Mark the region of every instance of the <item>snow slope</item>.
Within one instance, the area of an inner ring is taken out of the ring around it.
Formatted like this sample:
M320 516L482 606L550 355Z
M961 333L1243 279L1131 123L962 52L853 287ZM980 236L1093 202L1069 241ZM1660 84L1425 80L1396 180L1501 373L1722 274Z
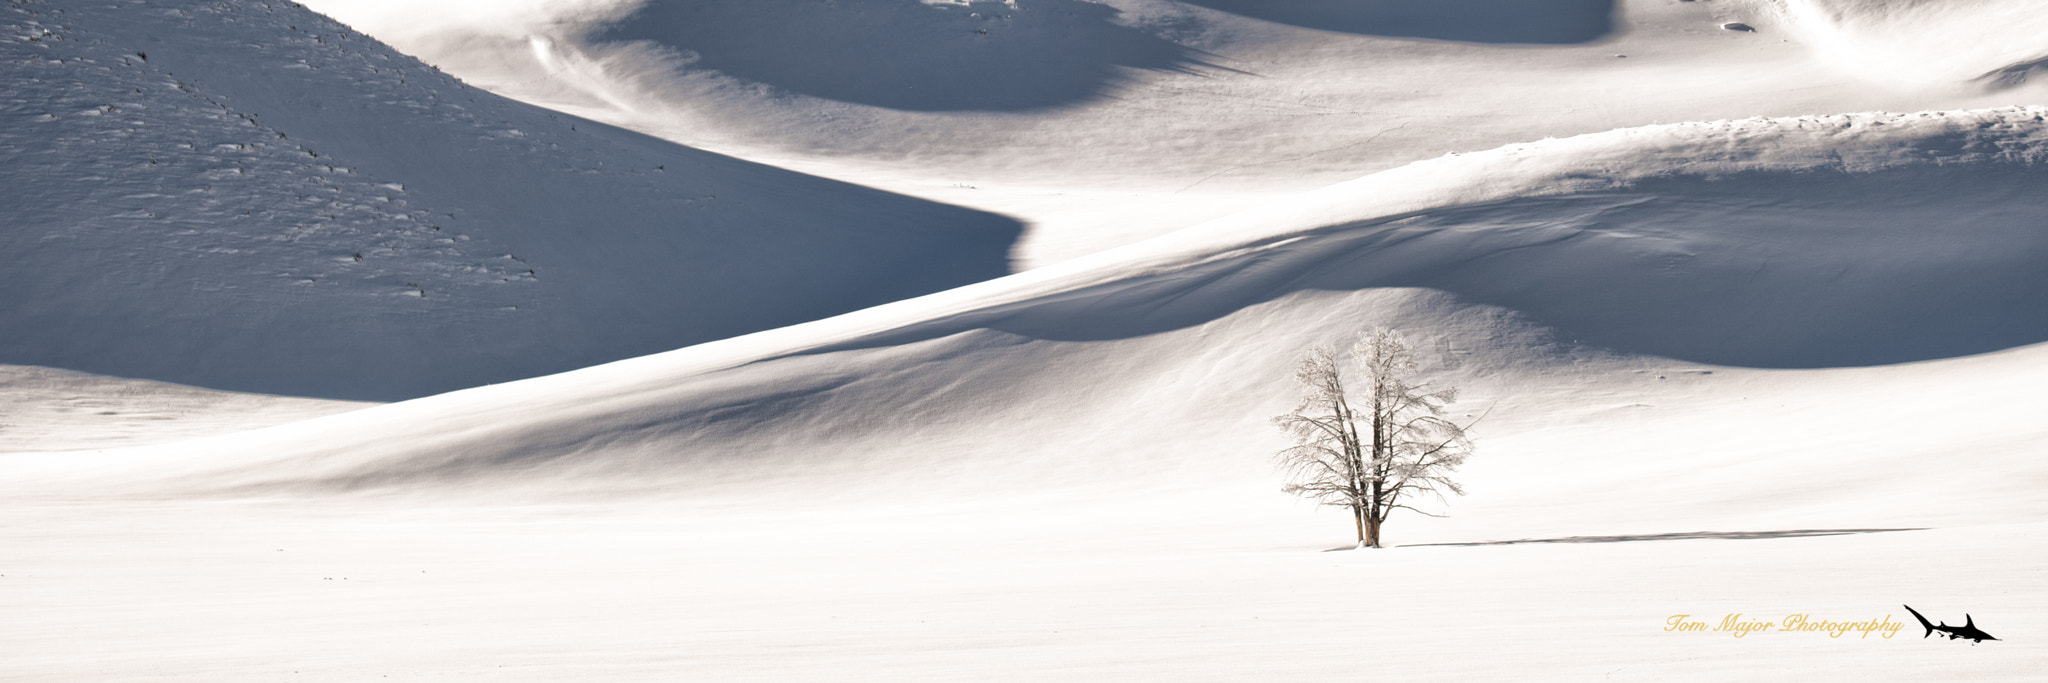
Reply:
M718 3L672 1L444 2L427 12L398 0L321 0L313 6L485 88L668 139L819 174L1018 217L1030 226L1016 253L1026 268L1058 262L1420 159L1529 141L1662 123L1870 111L1944 110L2048 103L2038 79L1997 90L1973 78L2048 52L2033 4L2025 0L1948 3L1590 1L1254 2L1156 0L917 2L910 0ZM864 85L856 93L824 87L826 82ZM1724 31L1728 22L1746 22L1757 31Z
M812 319L1005 274L1018 225L1008 219L914 200L690 149L482 93L305 9L288 3L22 2L6 7L4 128L0 128L1 250L10 260L0 272L0 360L246 391L344 398L396 399L544 374Z
M2030 678L2038 667L2027 641L2048 630L2048 594L2040 590L2044 465L2042 308L1977 282L2039 288L2034 270L1998 258L2041 253L2048 216L2039 194L2048 110L2026 109L1678 124L1553 140L1427 161L1113 252L842 316L611 364L180 445L76 455L15 454L0 463L10 519L9 609L38 623L0 631L26 648L9 663L30 678L78 677L82 661L123 679L163 672L212 679L480 676L502 680L581 678L1203 678L1352 677L1365 657L1380 674L1422 679L1723 680L1737 676ZM1286 370L1309 343L1341 341L1368 324L1395 324L1421 341L1432 376L1469 390L1460 408L1488 414L1449 519L1398 518L1386 552L1318 553L1348 538L1346 520L1286 500L1266 458L1281 442L1264 418L1292 405ZM1878 348L1904 364L1780 370L1692 363L1642 353L1684 341L1655 328L1718 312L1700 292L1764 307L1708 351L1842 360L1864 351L1829 327L1942 314L1945 331ZM1907 620L1899 602L1974 618L2005 641L1974 648L1916 637L1664 633L1669 616ZM1957 313L1892 299L1899 283L1944 286ZM1926 251L1932 232L1954 253ZM1499 262L1500 282L1472 266Z
M1067 252L1032 270L857 311L608 364L182 443L106 449L51 433L0 464L0 679L41 680L474 678L496 680L1354 680L2034 680L2048 616L2041 383L2047 381L2048 119L2036 86L1890 80L1845 72L1766 4L1625 0L1611 14L1503 27L1443 14L1393 30L1347 24L1337 5L1117 1L1061 39L1130 38L1139 26L1196 49L1170 68L1076 68L1087 95L1058 106L962 113L843 102L708 70L604 72L669 62L608 61L579 31L630 17L641 3L446 3L403 11L428 35L495 22L494 33L455 51L480 64L516 53L553 65L532 87L713 139L747 155L949 197L987 192L1044 228L1065 220ZM1350 521L1283 496L1269 457L1283 442L1266 419L1294 404L1288 369L1303 350L1383 323L1408 331L1433 379L1464 388L1460 417L1484 417L1449 518L1397 517L1383 551L1344 552ZM1670 617L1910 621L1903 603L1954 624L1965 613L2002 640L1977 646L1921 637L1916 625L1880 634L1665 632ZM817 13L931 13L932 22L847 21L844 26L941 28L997 3L838 2L801 5ZM1993 43L2012 28L1988 1L1942 15L1956 33ZM644 76L683 93L667 101L618 86ZM1189 227L1186 223L1263 199L1270 203ZM1073 5L1018 0L1016 15ZM1485 42L1533 30L1537 46ZM724 60L766 60L737 45ZM1053 11L1012 20L1059 25Z
M364 403L228 393L162 383L109 377L35 366L0 366L0 453L87 450L170 442L279 425L369 407Z
M1833 65L1872 81L1909 86L1967 84L1994 89L2023 86L2048 64L2048 48L2039 37L2048 32L2048 19L2035 4L2019 0L1970 0L1962 2L1855 0L1769 0L1753 3L1775 15Z
M1275 438L1255 425L1287 399L1273 384L1300 347L1345 336L1377 316L1413 321L1473 364L1459 371L1477 382L1499 382L1555 364L1590 362L1634 372L1633 358L1663 358L1731 366L1820 368L1939 360L2048 342L2048 313L2033 294L2048 286L2038 265L2048 254L2048 109L2024 109L1676 124L1539 142L1418 163L1098 256L823 321L532 381L446 395L203 446L210 452L248 452L267 467L222 455L250 484L271 481L359 487L531 476L531 472L630 472L637 486L672 476L692 480L728 461L782 471L785 457L851 467L859 452L944 454L948 461L1015 460L1039 430L1085 430L1140 471L1161 457L1221 441L1241 447L1199 450L1233 460ZM1165 416L1194 412L1206 417L1173 439L1116 433L1135 411ZM1202 391L1160 390L1158 382L1197 372ZM1039 438L1049 468L1076 442ZM1507 413L1531 398L1506 395ZM906 432L932 445L908 447Z

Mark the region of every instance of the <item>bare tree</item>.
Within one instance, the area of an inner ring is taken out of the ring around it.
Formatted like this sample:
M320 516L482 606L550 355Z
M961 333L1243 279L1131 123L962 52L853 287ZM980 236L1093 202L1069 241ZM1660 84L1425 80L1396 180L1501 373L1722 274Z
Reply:
M1442 500L1444 491L1462 495L1465 491L1448 477L1474 449L1466 426L1446 418L1445 408L1456 400L1455 388L1435 389L1412 378L1418 369L1411 348L1397 332L1377 327L1360 338L1351 353L1363 391L1355 397L1348 392L1334 349L1314 347L1296 368L1295 378L1304 386L1304 396L1294 411L1274 418L1274 423L1292 436L1296 445L1279 452L1276 458L1290 480L1283 490L1331 506L1349 508L1356 522L1359 547L1380 547L1382 526L1393 509L1404 509L1439 517L1409 504L1423 494Z

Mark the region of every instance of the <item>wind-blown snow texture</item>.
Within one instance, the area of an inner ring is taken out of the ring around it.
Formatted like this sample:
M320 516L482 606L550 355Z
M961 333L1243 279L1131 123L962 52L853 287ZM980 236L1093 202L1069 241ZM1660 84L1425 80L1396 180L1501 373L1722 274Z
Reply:
M16 2L3 9L9 40L0 42L7 92L0 131L0 249L8 263L0 272L0 360L239 390L327 397L394 399L545 374L813 319L1005 274L1016 222L699 152L483 93L290 3Z

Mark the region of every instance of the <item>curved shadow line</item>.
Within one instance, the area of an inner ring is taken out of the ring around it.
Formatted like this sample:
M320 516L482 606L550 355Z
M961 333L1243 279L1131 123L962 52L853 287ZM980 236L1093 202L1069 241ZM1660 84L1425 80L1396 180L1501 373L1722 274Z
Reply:
M1312 29L1378 37L1428 39L1472 43L1540 45L1583 44L1597 41L1614 32L1615 0L1181 0L1186 3L1251 18Z

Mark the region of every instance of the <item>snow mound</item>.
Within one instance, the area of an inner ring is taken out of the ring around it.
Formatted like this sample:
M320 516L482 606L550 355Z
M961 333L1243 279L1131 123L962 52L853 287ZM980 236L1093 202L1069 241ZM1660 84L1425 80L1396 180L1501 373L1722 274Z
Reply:
M2017 86L2048 57L2048 15L2032 0L1768 0L1747 3L1783 17L1789 29L1832 64L1873 81L1915 85L1958 85L1972 82L1997 87Z
M1583 342L1632 353L1753 367L1828 367L1896 363L1980 353L2048 340L2048 311L2032 301L2048 282L2048 136L2048 109L2033 107L1961 112L1883 113L1673 124L1552 140L1425 162L1330 188L1293 206L1228 218L1193 232L1214 239L1239 231L1284 224L1319 227L1281 234L1316 245L1260 249L1296 256L1285 286L1336 289L1388 286L1428 287L1525 312Z
M1338 342L1372 323L1404 326L1426 342L1437 371L1474 390L1471 411L1501 401L1494 429L1522 429L1560 414L1554 401L1585 386L1679 360L1768 367L1824 367L1940 359L2048 341L2048 312L2037 301L2048 277L2048 108L1679 123L1545 141L1422 162L1093 257L803 325L528 381L443 395L195 445L214 456L183 461L189 486L369 488L524 482L562 491L578 482L610 491L823 477L840 482L1000 476L1006 481L1110 482L1160 479L1161 469L1202 480L1256 481L1266 476L1248 452L1271 451L1275 436L1262 422L1291 403L1285 370L1308 344Z
M103 1L10 5L0 12L0 78L10 96L0 106L0 251L8 259L0 271L0 361L244 391L355 399L396 399L557 372L828 316L1006 274L1009 248L1022 229L1016 221L739 161L484 94L291 2L136 3Z
M1138 336L1197 324L1294 291L1424 287L1527 313L1584 344L1699 362L1760 367L1828 367L1898 363L1980 353L2048 340L2048 312L2032 301L2048 280L2048 143L2048 107L2016 107L1990 110L1769 118L1659 125L1529 143L1410 164L1108 253L925 299L958 304L947 313L885 334L891 340L991 327L1049 339L1102 339Z

